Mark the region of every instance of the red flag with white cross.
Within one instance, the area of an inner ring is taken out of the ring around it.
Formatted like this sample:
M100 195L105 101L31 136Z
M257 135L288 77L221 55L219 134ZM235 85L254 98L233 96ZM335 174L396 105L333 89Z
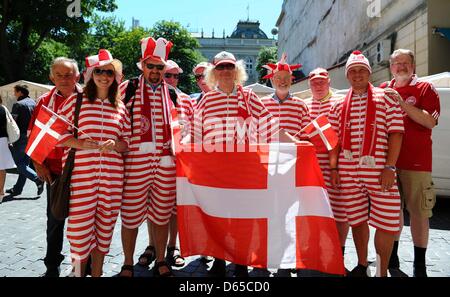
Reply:
M26 149L26 154L32 159L40 164L44 161L49 154L56 146L61 136L67 129L70 124L61 117L49 109L45 106L42 106L38 114L31 132Z
M309 269L331 274L344 275L343 259L336 226L314 147L308 143L298 144L274 144L263 146L256 146L244 152L203 152L198 148L192 146L177 153L177 206L181 252L183 256L199 255L209 255L238 264L264 268Z
M323 114L319 116L304 128L304 132L308 135L311 142L315 145L317 152L326 152L330 151L335 148L338 143L338 136L334 130L331 126L326 115Z

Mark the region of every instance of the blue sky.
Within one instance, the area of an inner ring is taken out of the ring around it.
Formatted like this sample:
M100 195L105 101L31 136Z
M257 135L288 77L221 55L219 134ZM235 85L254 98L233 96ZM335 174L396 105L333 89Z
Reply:
M249 15L251 20L258 20L261 24L261 29L271 38L272 36L271 31L275 24L281 11L283 0L224 0L220 1L216 0L116 0L118 8L113 14L124 21L127 28L131 27L132 17L139 20L142 27L152 27L155 22L162 20L171 20L179 22L185 27L192 31L204 29L205 35L210 36L214 27L216 37L221 37L224 28L226 35L230 35L236 26L239 19L246 20L248 15L247 12L247 6L249 6Z

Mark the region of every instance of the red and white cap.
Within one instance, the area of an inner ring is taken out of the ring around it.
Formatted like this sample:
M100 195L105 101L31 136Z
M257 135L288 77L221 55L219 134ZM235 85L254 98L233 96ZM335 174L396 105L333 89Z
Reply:
M222 64L227 63L235 65L237 61L236 60L235 56L231 53L224 51L222 51L215 56L213 60L213 65L216 66Z
M323 68L317 68L313 70L309 73L308 79L311 81L317 79L329 79L329 74L327 70Z
M100 67L111 64L114 68L116 75L116 80L119 84L121 81L123 76L122 73L123 69L121 61L114 59L112 55L108 50L104 49L100 49L97 55L94 55L86 57L85 60L86 69L84 75L84 79L85 83L89 81L92 77L92 73L95 68Z
M165 71L168 71L173 69L177 69L178 71L178 73L183 73L183 71L181 67L179 67L179 66L175 61L171 60L167 60L166 64L166 68Z
M198 64L193 68L193 70L192 71L195 75L197 71L203 68L203 72L202 70L203 73L207 68L212 66L212 64L207 62L202 62Z
M137 64L138 68L142 71L141 62L151 57L152 58L160 60L166 64L171 49L174 43L163 38L158 38L156 41L153 37L148 37L141 40L141 51L142 55L140 60Z
M371 74L372 72L372 68L371 68L369 60L365 57L361 51L354 51L350 56L346 64L345 73L347 77L347 75L349 70L353 67L360 66L365 67Z
M268 74L262 78L264 79L268 79L273 78L274 75L278 72L282 71L286 71L292 74L294 69L295 70L301 68L302 66L303 65L299 64L290 65L286 62L287 56L284 52L281 59L278 63L274 64L270 63L262 66L268 70Z

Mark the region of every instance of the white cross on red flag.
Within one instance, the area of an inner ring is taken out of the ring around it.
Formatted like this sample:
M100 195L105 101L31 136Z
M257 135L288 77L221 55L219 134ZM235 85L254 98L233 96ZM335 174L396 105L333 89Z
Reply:
M326 115L322 114L314 120L308 125L304 128L304 132L309 136L311 142L315 145L317 152L321 153L330 151L335 148L338 142L338 136L330 124Z
M29 137L28 143L25 151L28 156L35 161L41 164L55 147L57 144L62 134L67 130L69 123L60 116L56 114L45 106L42 106L38 114L33 128Z
M344 275L343 258L335 222L314 148L311 144L272 144L267 146L259 145L256 149L243 152L203 152L195 148L185 149L177 154L177 209L181 252L183 256L200 255L209 255L238 264L262 268L310 269L330 274Z

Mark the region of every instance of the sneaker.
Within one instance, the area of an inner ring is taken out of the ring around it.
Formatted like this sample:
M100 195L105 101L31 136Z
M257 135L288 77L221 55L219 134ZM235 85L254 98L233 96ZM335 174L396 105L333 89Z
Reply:
M226 264L224 260L219 259L215 259L211 269L208 272L209 275L213 277L225 277L226 275Z
M354 269L347 274L347 277L358 277L363 278L368 277L370 276L368 272L368 266L365 266L358 264Z
M39 180L36 184L37 184L37 195L39 196L43 193L44 187L45 182L44 184L44 182Z
M199 260L201 262L205 264L206 264L214 260L214 258L210 256L201 256Z
M427 274L426 270L426 266L422 265L414 265L413 273L413 277L420 277L420 278L424 277L428 277Z
M6 190L6 193L10 194L8 195L11 196L19 196L21 193L15 191L14 188L13 188Z

